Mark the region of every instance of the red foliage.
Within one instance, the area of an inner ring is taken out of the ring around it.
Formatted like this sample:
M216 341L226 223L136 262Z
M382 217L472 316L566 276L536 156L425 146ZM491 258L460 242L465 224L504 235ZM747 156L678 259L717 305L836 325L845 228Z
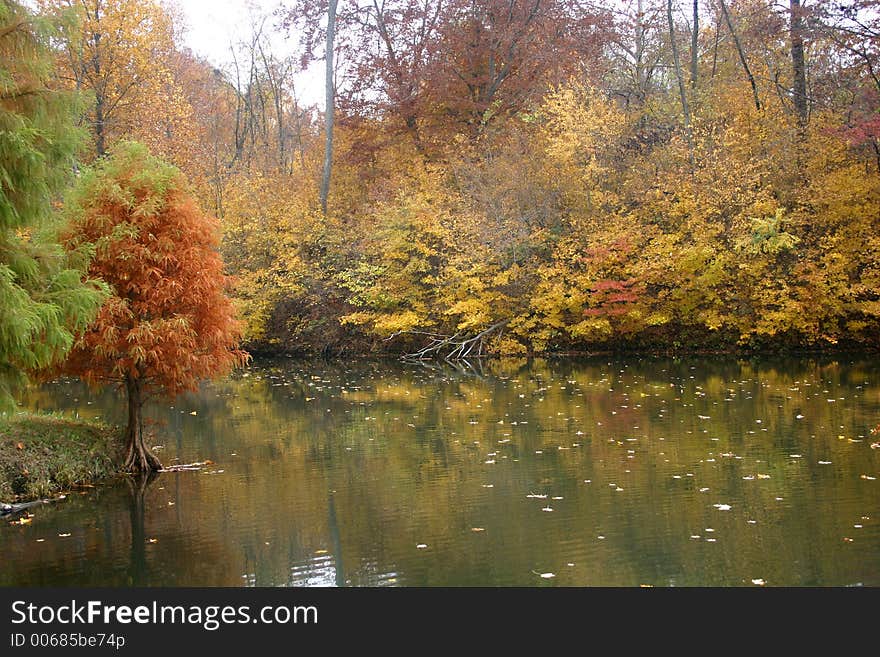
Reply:
M629 305L637 302L644 293L644 284L635 279L619 280L606 279L596 282L592 287L592 301L594 306L583 311L584 316L593 317L603 317L623 315L629 311Z
M487 109L497 116L520 110L541 97L550 85L561 83L577 71L583 72L584 61L595 63L600 56L602 36L610 25L609 13L571 0L446 0L438 3L421 0L387 0L381 3L364 3L357 0L343 0L337 9L337 47L340 61L347 63L340 86L338 108L344 113L373 113L401 121L399 129L412 135L420 145L422 131L471 130L488 118ZM324 55L319 50L326 22L326 0L292 0L280 14L283 26L299 31L304 65Z

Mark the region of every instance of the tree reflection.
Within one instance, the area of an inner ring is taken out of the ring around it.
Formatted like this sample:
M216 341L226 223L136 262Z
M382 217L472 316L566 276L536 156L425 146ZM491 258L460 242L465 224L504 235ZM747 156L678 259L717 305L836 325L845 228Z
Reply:
M151 583L147 564L146 553L147 536L145 530L145 495L149 487L158 478L155 473L151 472L127 476L126 483L128 494L129 515L130 523L130 560L128 574L128 585L133 586L145 586Z
M556 572L556 578L536 584L609 585L741 585L758 576L773 584L880 582L879 543L872 524L880 498L878 476L880 451L869 447L880 408L880 369L876 363L832 360L616 359L493 361L483 362L482 379L445 365L281 360L264 363L236 377L151 411L169 428L163 460L216 462L201 471L163 475L161 484L131 489L118 517L109 495L93 515L109 514L117 538L131 524L130 565L125 580L137 584L204 585L534 585L537 573ZM0 542L19 564L38 558L27 549L25 529L0 534ZM96 553L97 536L85 532L82 556L41 553L65 570ZM42 391L44 408L59 392L65 400L86 399L70 384ZM110 563L120 547L107 542L101 561Z

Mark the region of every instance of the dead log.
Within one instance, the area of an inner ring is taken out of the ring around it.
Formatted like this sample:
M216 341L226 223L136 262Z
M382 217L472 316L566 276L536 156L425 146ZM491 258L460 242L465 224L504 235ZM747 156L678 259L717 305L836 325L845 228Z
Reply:
M398 331L385 339L389 341L401 335L423 335L429 340L426 345L414 352L403 354L401 358L411 360L419 360L440 357L448 361L454 361L472 358L483 358L486 354L486 342L495 332L500 333L510 320L508 319L497 322L476 334L471 334L459 332L451 335L422 331Z

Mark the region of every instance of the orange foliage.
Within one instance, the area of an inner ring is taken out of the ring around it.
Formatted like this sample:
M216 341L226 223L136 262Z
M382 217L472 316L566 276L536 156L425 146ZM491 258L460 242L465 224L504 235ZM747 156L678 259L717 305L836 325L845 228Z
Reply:
M89 242L97 248L88 273L109 283L114 291L87 332L79 339L65 369L91 383L123 380L128 377L142 381L145 393L158 392L171 396L196 387L200 379L227 373L233 366L243 363L247 355L236 347L241 332L231 300L224 295L231 281L222 273L217 220L202 213L187 193L180 172L151 158L143 147L128 144L117 150L114 158L98 167L81 185L76 218L66 243L70 247Z

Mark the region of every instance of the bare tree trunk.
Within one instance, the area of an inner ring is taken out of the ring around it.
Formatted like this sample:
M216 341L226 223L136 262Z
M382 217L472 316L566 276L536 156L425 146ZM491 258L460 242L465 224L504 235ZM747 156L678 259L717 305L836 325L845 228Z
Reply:
M320 193L320 201L322 212L325 216L327 212L327 202L330 185L333 149L333 127L335 107L334 68L333 58L334 50L335 25L337 0L329 0L328 13L328 21L326 39L325 95L326 99L325 112L325 152Z
M756 109L760 110L761 106L758 94L756 82L749 66L736 31L724 0L720 0L721 8L728 28L733 38L738 54L740 60L751 86L754 101Z
M675 35L674 24L672 10L672 0L667 0L667 15L674 68L678 84L681 102L684 118L685 134L687 142L689 154L689 160L692 171L695 165L693 134L692 132L690 110L686 94L685 87Z
M699 0L693 0L693 22L691 38L690 80L690 84L693 89L696 89L698 78L698 43L699 21Z
M105 101L104 90L107 85L101 85L101 89L95 89L95 119L96 153L99 158L103 157L106 153L105 132ZM92 58L92 66L96 81L101 81L101 68L99 50L102 33L95 32L92 37L92 41L94 50ZM99 11L100 3L96 3L94 17L96 24L100 17Z
M800 127L803 128L807 125L809 113L806 79L806 73L803 36L803 21L801 0L790 0L790 30L793 85L793 101L798 117Z
M635 80L639 104L644 104L647 96L647 85L644 64L645 36L643 0L638 0L637 5L637 12L635 26L635 37L636 41L634 49Z
M95 117L96 153L99 158L103 157L106 153L105 134L104 98L101 93L96 94Z
M159 460L145 444L143 432L142 408L143 404L142 384L139 379L129 374L125 378L125 382L128 404L128 421L125 433L126 456L123 465L123 469L128 472L141 473L160 470L162 466Z

